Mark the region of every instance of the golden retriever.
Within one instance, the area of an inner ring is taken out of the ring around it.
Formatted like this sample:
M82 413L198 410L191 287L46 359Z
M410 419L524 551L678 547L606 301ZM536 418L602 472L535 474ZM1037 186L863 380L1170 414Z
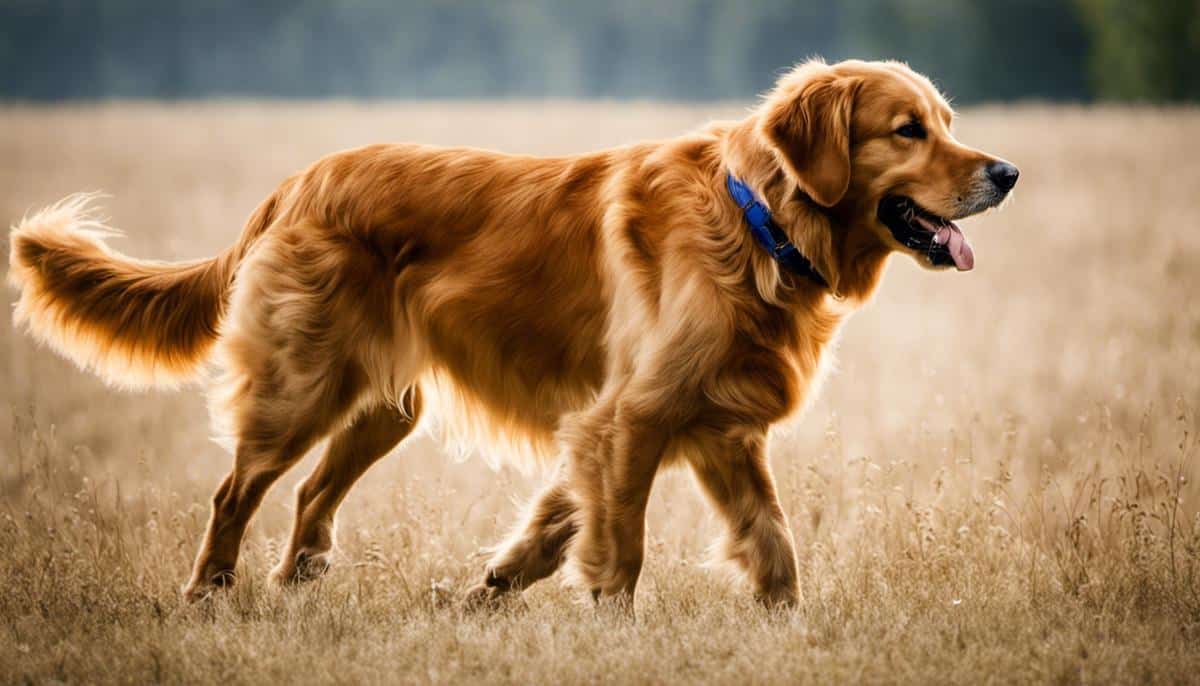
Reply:
M425 408L473 439L557 460L557 469L520 528L499 548L465 601L475 607L518 592L564 566L592 597L630 607L643 561L645 508L656 473L670 463L687 463L729 529L721 552L744 571L758 599L769 606L795 604L800 594L793 538L766 460L769 428L801 407L817 382L827 349L845 317L875 291L890 253L906 252L928 267L972 268L975 255L953 221L1000 204L1017 179L1016 167L954 140L951 108L929 81L898 62L811 62L790 70L747 117L677 138L568 157L543 158L418 145L376 145L329 155L281 184L250 217L237 243L213 259L181 264L136 260L110 251L83 198L70 199L21 222L11 233L10 280L21 292L14 319L56 350L118 386L172 385L201 376L211 361L221 373L211 380L213 416L235 446L233 468L215 493L209 525L184 594L194 600L232 582L244 530L269 487L323 437L332 437L321 461L298 489L294 532L272 579L285 584L324 573L334 541L334 513L358 477L411 432ZM752 232L751 200L734 198L731 176L768 209L783 238L764 248ZM776 259L789 240L808 272Z

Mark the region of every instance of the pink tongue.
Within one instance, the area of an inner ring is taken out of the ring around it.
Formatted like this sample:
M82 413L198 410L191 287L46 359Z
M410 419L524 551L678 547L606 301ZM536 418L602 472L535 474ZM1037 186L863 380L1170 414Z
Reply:
M956 224L949 222L945 225L938 227L923 218L919 218L922 226L934 233L934 241L939 244L946 245L957 268L961 271L967 271L972 269L974 265L974 255L971 247Z

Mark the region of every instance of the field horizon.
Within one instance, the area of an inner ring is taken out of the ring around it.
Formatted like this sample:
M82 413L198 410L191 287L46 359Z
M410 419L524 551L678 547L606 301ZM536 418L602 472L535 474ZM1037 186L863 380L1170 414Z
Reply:
M16 331L7 315L0 327L0 549L0 683L141 683L303 681L332 682L1064 683L1197 682L1200 671L1200 235L1200 109L1029 105L968 107L955 126L960 140L1016 162L1023 174L1014 199L1002 210L962 222L979 259L969 274L926 273L905 256L893 256L878 297L846 323L836 353L838 363L807 412L772 433L771 460L799 550L804 601L796 611L773 613L758 608L745 587L705 561L721 527L685 471L669 471L656 482L648 516L647 555L634 622L599 614L556 577L530 589L522 603L497 614L462 614L457 601L482 572L485 548L501 539L547 472L488 465L487 445L468 456L447 455L428 433L411 438L367 474L340 509L335 564L326 578L283 592L264 583L290 532L294 486L311 470L319 446L272 490L248 532L236 588L210 602L188 606L180 598L215 489L231 461L211 439L202 388L132 393L111 389ZM321 103L231 101L0 106L0 223L8 224L71 193L101 190L104 214L126 234L109 245L135 257L174 260L208 257L234 241L248 213L286 176L330 151L386 140L474 146L553 156L685 133L713 118L739 118L745 105L587 102Z

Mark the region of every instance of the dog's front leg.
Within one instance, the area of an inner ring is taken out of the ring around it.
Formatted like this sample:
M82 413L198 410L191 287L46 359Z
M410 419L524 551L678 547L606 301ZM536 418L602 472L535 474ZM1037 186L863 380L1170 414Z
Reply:
M525 523L500 546L488 564L481 581L467 592L463 608L470 610L496 608L506 598L515 596L530 585L554 573L563 562L565 548L577 530L576 504L570 493L570 485L565 473L567 469L560 469L535 501L526 516Z
M568 438L571 491L577 503L579 527L569 555L580 582L601 603L632 611L633 596L643 563L646 507L655 475L659 467L674 424L655 402L648 402L661 395L638 394L636 388L605 402L598 403Z
M766 453L766 428L734 426L723 431L715 431L694 437L700 449L688 456L699 483L727 525L728 531L719 549L724 557L746 573L758 600L768 607L795 606L800 599L797 559L791 530L777 494Z

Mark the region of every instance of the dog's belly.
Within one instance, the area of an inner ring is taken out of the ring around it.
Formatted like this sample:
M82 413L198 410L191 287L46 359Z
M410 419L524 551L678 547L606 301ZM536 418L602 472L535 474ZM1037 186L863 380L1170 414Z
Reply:
M436 371L452 380L457 390L472 401L473 410L487 412L490 420L504 425L509 431L532 432L543 438L556 429L560 416L584 406L601 384L604 361L601 343L603 319L587 309L539 298L515 297L505 302L465 299L439 310L429 328L431 359Z
M457 395L468 402L456 411L487 415L467 418L474 423L485 421L509 436L522 435L536 443L548 443L563 414L585 407L601 385L607 359L603 341L609 309L600 276L594 267L595 239L581 239L545 231L538 250L523 252L505 244L507 252L464 249L453 260L437 265L434 277L425 281L411 311L417 311L429 362L442 381L450 380Z

